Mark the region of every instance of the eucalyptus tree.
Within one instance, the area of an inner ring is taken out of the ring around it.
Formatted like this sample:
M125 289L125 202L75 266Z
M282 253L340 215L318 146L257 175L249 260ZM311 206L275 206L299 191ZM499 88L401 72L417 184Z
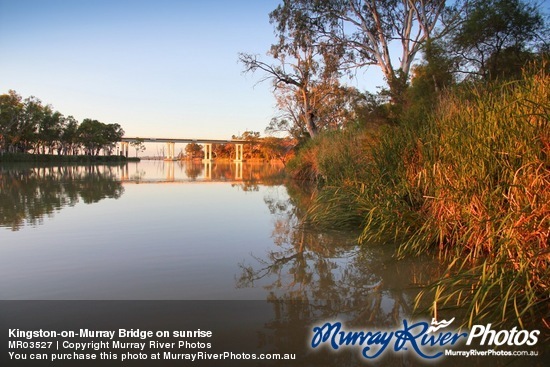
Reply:
M195 142L190 142L192 143L187 144L185 148L185 150L187 157L192 158L197 158L195 157L201 158L204 156L203 147Z
M241 54L240 59L248 73L260 70L265 73L266 79L271 78L273 83L275 95L279 109L285 112L285 116L291 119L300 131L306 131L312 137L316 136L320 128L318 112L322 104L327 97L330 83L319 76L320 63L316 59L314 47L310 47L297 50L290 56L293 60L279 54L275 57L281 64L275 65L264 62L254 55Z
M83 146L87 155L95 155L96 151L98 151L103 144L103 142L100 131L102 127L102 123L96 120L89 119L87 118L82 121L78 128L78 139L79 143Z
M40 152L40 148L42 148L42 153L45 154L47 148L50 155L55 148L61 145L61 136L65 122L65 118L59 111L54 111L50 105L46 105L43 110L43 116L38 126L37 139L37 151Z
M265 158L269 160L278 159L284 166L292 156L292 152L295 146L295 140L288 137L284 138L272 137L266 137L262 139L260 147L262 153Z
M69 116L65 119L65 123L62 130L60 138L60 154L67 155L75 155L77 151L79 146L78 131L79 123L73 116Z
M138 152L143 152L147 149L146 148L144 144L144 139L142 138L136 138L135 140L130 142L129 144L135 149L136 159L138 156Z
M24 106L22 97L13 90L9 90L7 94L0 95L0 152L9 151L14 150L14 139L22 118Z
M251 158L256 158L260 155L261 151L260 147L261 141L260 132L247 130L240 134L236 135L232 135L232 139L241 140L245 140L247 143L243 145L243 156Z
M346 123L355 117L355 107L365 98L357 89L341 85L339 80L327 81L320 84L312 86L312 95L318 97L315 101L314 118L318 130L332 130L344 127ZM272 119L266 128L266 132L271 133L285 132L297 140L301 141L311 136L306 127L303 117L305 113L303 99L297 97L294 89L286 86L282 86L276 90L275 96L279 114Z
M38 131L39 127L45 116L45 108L42 104L41 100L33 96L30 96L23 101L23 110L22 117L19 122L19 125L14 135L14 142L20 152L26 152L33 149L36 153L39 138Z
M233 144L227 143L225 144L213 144L213 152L215 157L218 158L230 158L235 155L234 151L235 149Z
M120 124L116 123L110 124L105 124L103 128L103 133L105 138L105 142L102 147L110 156L117 145L115 144L120 141L124 134L125 133ZM140 151L145 151L142 138L142 147L140 147Z
M275 26L278 40L271 48L268 54L275 60L271 63L262 60L256 55L240 53L240 60L244 67L245 72L263 71L263 81L268 80L272 81L276 98L280 109L286 112L286 117L301 131L305 131L312 137L316 136L319 130L323 128L322 120L319 115L321 108L335 92L334 86L339 84L339 76L338 65L341 56L339 46L324 42L317 42L308 21L312 17L307 8L291 12L281 12L278 8L270 14L271 21Z
M55 110L49 105L44 106L41 100L33 96L24 99L12 89L8 93L0 96L0 150L25 152L32 150L39 153L42 148L43 154L47 147L50 152L59 141L64 118L62 114Z
M85 148L87 155L98 155L102 149L109 154L111 153L115 143L123 136L124 132L119 124L107 124L91 119L84 119L77 130L78 138L78 142Z
M441 19L445 9L445 0L284 0L272 14L272 18L282 25L294 14L298 13L308 15L302 19L306 24L298 30L307 29L308 34L313 34L316 43L324 42L337 46L342 52L341 66L349 70L375 65L380 68L387 82L391 98L394 103L400 102L408 81L410 71L414 61L426 41L432 37Z

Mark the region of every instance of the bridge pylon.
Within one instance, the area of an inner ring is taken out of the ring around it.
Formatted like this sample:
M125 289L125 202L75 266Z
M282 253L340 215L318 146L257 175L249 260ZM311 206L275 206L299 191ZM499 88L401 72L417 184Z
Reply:
M213 156L212 145L211 143L203 143L204 151L204 155L203 162L210 162L213 160Z
M174 161L175 159L175 142L167 142L167 152L165 160L170 161Z

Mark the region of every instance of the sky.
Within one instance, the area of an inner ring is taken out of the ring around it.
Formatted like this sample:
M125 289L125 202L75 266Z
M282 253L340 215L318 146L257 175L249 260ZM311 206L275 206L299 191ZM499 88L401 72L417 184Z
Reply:
M264 132L270 120L277 112L270 82L258 83L261 75L243 74L243 67L238 62L238 52L264 55L276 38L268 14L279 4L278 0L211 0L207 1L165 0L0 0L0 95L12 89L24 97L35 96L67 116L71 115L80 121L88 117L106 123L120 123L128 136L225 139L248 130Z
M106 123L120 123L128 137L153 137L227 139L248 130L263 132L277 112L270 82L258 83L263 75L243 73L243 66L238 63L238 54L242 52L260 55L269 62L266 52L275 41L275 35L268 14L280 4L279 0L0 0L0 95L13 89L24 97L35 96L67 116L71 115L80 121L88 117ZM380 71L374 67L357 74L356 79L347 82L361 90L376 91L376 87L384 84Z

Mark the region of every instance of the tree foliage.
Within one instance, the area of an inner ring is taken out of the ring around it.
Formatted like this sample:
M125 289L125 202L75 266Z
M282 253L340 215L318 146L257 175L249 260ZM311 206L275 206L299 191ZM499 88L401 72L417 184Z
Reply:
M220 158L229 159L234 156L234 152L235 150L234 145L229 143L224 143L226 144L213 144L213 151L215 158Z
M91 119L84 119L77 130L80 142L88 155L98 155L101 150L103 149L111 152L114 144L121 139L124 133L119 124L107 124Z
M245 72L263 71L263 80L272 80L280 115L274 118L268 128L269 131L286 131L299 140L317 135L320 131L339 129L356 118L357 107L364 103L364 97L355 89L342 84L342 76L346 73L352 74L361 68L373 65L380 67L387 81L390 99L395 106L402 106L413 62L427 41L432 37L445 9L445 0L425 0L421 1L401 0L323 0L283 0L281 4L270 13L270 21L274 25L277 41L268 52L275 62L265 62L256 55L240 54ZM397 54L390 49L396 44L400 46Z
M110 155L116 142L120 141L125 132L119 124L107 124L91 119L84 119L80 125L72 116L66 117L58 111L54 110L52 106L43 104L38 98L32 96L25 99L11 89L7 94L0 95L0 152L11 152L53 154L76 154L82 147L88 155L97 155L102 149Z
M193 158L201 158L205 155L204 154L202 146L196 143L192 142L192 143L187 144L185 148L185 151L188 157Z
M136 138L135 140L130 142L129 144L135 149L136 159L138 156L138 152L142 152L146 150L146 148L144 144L144 139L142 138Z
M277 36L277 42L270 47L269 55L274 59L273 63L262 61L257 55L241 54L240 59L246 72L262 71L263 75L262 80L272 80L278 107L282 112L278 119L292 125L289 130L297 138L305 135L311 137L317 136L318 132L342 124L329 121L327 110L335 110L342 111L349 88L342 87L339 80L341 75L339 68L343 50L339 45L329 42L319 42L315 33L309 22L313 15L308 8L290 10L286 7L280 6L270 14L270 19L275 28ZM275 121L272 130L280 123ZM287 130L282 123L280 127ZM340 107L333 107L338 103Z
M314 41L317 45L329 44L338 50L339 62L345 68L357 69L364 66L377 65L385 75L393 102L398 103L407 83L412 64L423 45L432 35L445 7L445 0L426 0L422 1L400 0L328 0L324 1L314 0L285 0L274 12L280 30L286 27L289 19L293 19L293 14L304 14L300 19L301 25L297 30L311 34ZM401 49L397 57L391 52L391 45L398 43Z
M290 138L264 137L261 142L261 152L264 157L268 160L278 160L285 165L292 156L293 158L293 149L295 146L295 141Z
M453 72L453 59L447 56L445 48L438 42L429 40L425 45L423 61L413 67L412 72L411 82L405 94L405 108L407 112L415 114L425 114L432 110L437 103L438 98L443 90L454 85L456 81Z
M519 72L533 52L540 48L548 47L548 33L541 13L535 3L519 0L473 0L462 14L461 24L451 33L447 41L449 52L455 55L460 72L480 77L485 80L492 80L498 77L514 75L519 76Z
M232 139L239 140L244 140L247 142L243 146L243 157L248 158L259 158L261 150L260 145L262 140L260 137L260 132L253 131L247 130L242 133L236 135L232 135ZM230 149L233 153L234 147Z
M314 47L295 48L292 53L282 54L284 48L272 53L278 64L269 64L260 60L256 55L241 54L240 61L244 64L246 72L262 71L265 75L264 79L271 79L274 87L274 91L279 109L284 112L285 117L289 118L300 132L313 137L324 127L322 122L319 118L322 107L336 90L337 81L335 77L329 79L324 73L322 63ZM287 47L284 52L291 52Z

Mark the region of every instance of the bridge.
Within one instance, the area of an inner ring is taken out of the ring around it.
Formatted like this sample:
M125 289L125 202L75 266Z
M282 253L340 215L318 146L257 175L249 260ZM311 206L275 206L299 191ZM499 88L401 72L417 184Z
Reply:
M136 141L160 143L167 143L167 154L165 158L167 160L175 160L175 143L182 143L187 144L194 143L203 145L204 149L204 161L209 161L213 160L212 148L212 144L235 144L235 161L239 162L243 162L243 145L248 141L239 139L222 140L216 139L200 139L178 138L152 138L130 137L122 137L120 142L121 146L121 154L128 157L129 143Z

